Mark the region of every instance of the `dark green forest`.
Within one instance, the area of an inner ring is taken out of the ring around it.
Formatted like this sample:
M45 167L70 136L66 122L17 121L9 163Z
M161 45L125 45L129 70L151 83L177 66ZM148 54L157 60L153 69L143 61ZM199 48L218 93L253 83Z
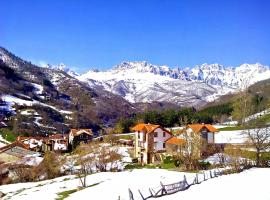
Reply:
M215 122L220 122L226 119L232 114L233 108L231 103L227 103L219 105L212 106L201 110L197 110L194 108L189 108L169 109L162 111L156 111L156 110L144 112L145 113L136 114L132 117L127 119L121 118L117 123L115 127L117 132L129 132L130 127L134 126L135 124L140 122L143 123L159 124L165 127L181 126L182 125L192 123L207 123L211 124Z

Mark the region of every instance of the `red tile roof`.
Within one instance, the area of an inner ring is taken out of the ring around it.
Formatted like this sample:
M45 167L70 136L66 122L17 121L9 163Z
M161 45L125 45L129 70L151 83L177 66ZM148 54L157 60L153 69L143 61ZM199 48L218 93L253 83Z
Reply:
M151 133L152 132L158 128L160 128L164 131L165 131L170 134L171 134L170 132L159 125L149 124L145 124L141 123L139 124L138 124L132 128L130 129L133 131L142 131L147 133Z
M52 134L54 135L49 135L49 139L67 139L68 137L68 135L66 134Z
M187 142L183 139L181 139L176 137L173 137L169 138L166 142L166 144L181 145L183 145Z
M45 139L45 137L39 136L28 136L30 137L23 136L19 136L15 139L18 141L22 141L31 139L40 140Z
M186 126L188 127L186 128L190 128L196 133L197 133L201 131L201 129L206 128L209 132L213 132L214 133L219 131L211 125L209 124L190 124Z

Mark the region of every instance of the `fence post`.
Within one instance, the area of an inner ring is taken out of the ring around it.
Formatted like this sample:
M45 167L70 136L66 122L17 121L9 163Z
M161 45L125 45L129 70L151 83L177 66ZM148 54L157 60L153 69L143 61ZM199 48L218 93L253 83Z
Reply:
M185 185L189 185L187 181L185 174L184 176L184 181Z
M206 180L205 171L203 172L204 176L204 182Z
M212 178L212 171L210 169L210 178Z
M149 191L152 198L154 196L150 188L149 187Z
M143 200L145 200L145 199L140 190L138 190L140 194L140 196L141 196Z
M196 173L196 184L199 184L198 173Z
M128 189L129 193L129 198L130 200L134 200L133 194L130 188Z
M162 194L163 196L164 193L167 194L167 192L165 188L165 187L162 182L160 182L162 189L161 195Z

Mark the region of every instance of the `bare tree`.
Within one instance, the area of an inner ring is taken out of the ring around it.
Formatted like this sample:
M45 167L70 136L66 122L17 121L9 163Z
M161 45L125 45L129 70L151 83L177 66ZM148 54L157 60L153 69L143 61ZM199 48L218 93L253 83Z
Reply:
M80 168L77 173L81 183L82 187L87 187L86 180L87 175L91 174L93 171L92 169L95 162L95 148L97 148L97 146L95 143L91 143L89 144L84 144L77 147L74 153L77 154L76 163L77 164L81 167Z
M64 161L61 159L63 158L54 152L48 151L44 154L43 160L39 165L32 170L32 173L36 175L37 180L41 177L43 177L43 179L50 179L55 178L61 175L61 167Z
M75 151L74 152L76 156L74 157L76 161L76 164L80 166L80 168L77 172L79 178L81 183L82 187L86 187L86 178L87 176L95 171L105 172L109 170L112 171L119 169L118 168L117 162L121 160L122 156L118 153L117 149L110 146L107 146L103 144L97 143L93 143L93 142L89 144L83 144L77 147Z
M34 181L36 178L36 173L33 173L33 167L26 165L23 164L13 165L13 170L12 170L16 177L16 180L19 182L27 182Z
M122 155L120 154L119 153L117 149L110 148L109 151L109 158L108 160L110 164L110 171L113 171L118 170L119 165L118 167L117 163L122 159Z
M230 165L235 172L239 172L241 171L241 167L243 156L242 158L243 153L240 146L229 145L228 144L224 150L224 153L229 156L229 160L227 160L230 164Z
M203 139L199 136L201 135L193 132L188 132L186 129L182 134L182 138L186 141L186 145L184 147L183 151L180 152L181 155L179 156L184 165L187 170L195 169L198 161L200 159L201 153L201 148L203 144Z
M253 108L252 103L252 99L250 94L245 90L240 92L239 92L237 96L234 98L233 107L233 112L232 114L234 118L235 119L241 124L245 123L245 119L252 113Z
M247 129L242 132L242 134L246 137L247 141L246 142L252 146L256 151L256 166L260 166L261 164L261 153L266 150L270 148L270 127L268 124L267 126L263 125L258 125L258 124L255 119L254 123L250 123L252 124L248 126Z
M115 132L114 131L110 131L108 134L107 136L106 134L105 141L105 142L109 143L113 146L116 142L118 138L117 137Z

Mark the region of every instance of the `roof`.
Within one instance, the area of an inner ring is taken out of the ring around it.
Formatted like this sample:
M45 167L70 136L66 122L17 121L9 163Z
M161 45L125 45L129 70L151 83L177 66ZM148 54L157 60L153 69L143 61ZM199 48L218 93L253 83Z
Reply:
M214 132L212 133L218 132L218 130L210 124L190 124L186 126L188 127L186 128L190 128L196 133L197 133L201 131L201 129L205 128L210 132Z
M166 142L166 144L181 145L183 145L187 142L183 139L181 139L176 137L173 137L169 138Z
M71 129L70 132L71 135L75 136L82 135L80 134L85 133L89 135L93 135L93 133L91 129Z
M151 133L152 132L158 128L161 128L162 129L168 133L170 133L170 132L159 125L149 124L145 124L141 123L139 124L138 124L132 128L131 129L131 130L136 131L142 131L147 133Z
M30 137L22 136L18 136L16 139L16 141L22 141L31 139L40 140L44 140L45 138L46 137L38 136L28 136Z
M49 139L67 139L68 137L68 135L66 134L52 134L54 135L49 135Z
M4 146L0 148L0 152L3 152L7 150L17 146L25 149L29 150L29 145L27 145L20 141L16 141L8 145Z

